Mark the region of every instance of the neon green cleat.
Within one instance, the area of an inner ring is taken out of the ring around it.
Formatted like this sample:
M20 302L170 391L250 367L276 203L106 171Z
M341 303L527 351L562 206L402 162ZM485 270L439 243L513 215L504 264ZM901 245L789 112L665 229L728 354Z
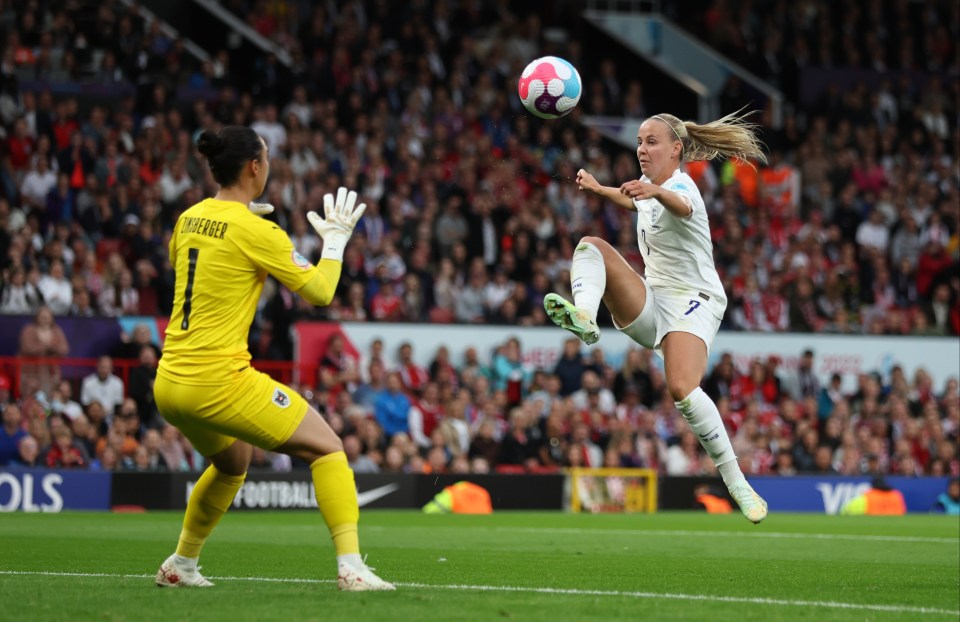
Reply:
M732 485L729 489L730 494L737 503L745 517L755 524L759 523L765 519L768 513L768 509L767 504L763 498L759 496L749 483L744 479Z
M600 337L600 330L596 323L586 311L578 308L557 294L551 293L544 297L544 306L547 316L557 325L571 332L588 345L596 343Z

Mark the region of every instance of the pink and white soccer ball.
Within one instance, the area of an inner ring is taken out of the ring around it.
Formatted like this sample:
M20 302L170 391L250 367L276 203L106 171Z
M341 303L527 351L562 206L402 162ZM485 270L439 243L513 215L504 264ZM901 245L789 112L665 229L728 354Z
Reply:
M534 115L546 119L554 119L568 114L578 103L582 93L582 82L579 74L572 64L563 59L552 56L546 56L533 61L523 70L518 86L519 96L525 108Z

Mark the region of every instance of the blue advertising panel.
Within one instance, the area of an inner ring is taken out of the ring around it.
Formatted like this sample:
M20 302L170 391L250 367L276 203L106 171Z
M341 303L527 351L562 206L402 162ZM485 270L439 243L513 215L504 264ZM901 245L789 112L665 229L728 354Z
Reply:
M111 474L104 472L66 471L34 469L2 469L0 473L0 512L58 512L64 510L109 510L111 506Z
M767 501L771 511L804 512L814 512L837 514L846 502L870 489L870 477L808 476L790 477L750 477L749 481L755 489ZM939 495L946 490L949 477L926 477L922 478L890 476L886 478L891 487L900 491L903 495L909 512L928 513Z

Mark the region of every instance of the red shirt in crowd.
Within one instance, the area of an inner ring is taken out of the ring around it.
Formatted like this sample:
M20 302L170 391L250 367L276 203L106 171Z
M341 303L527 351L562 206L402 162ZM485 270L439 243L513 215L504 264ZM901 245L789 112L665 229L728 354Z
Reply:
M429 438L443 418L444 414L443 408L438 404L433 404L420 400L413 400L415 406L422 414L422 430L425 437Z
M400 367L399 371L403 383L407 390L420 392L430 379L428 372L422 367L412 362Z
M402 310L402 300L392 292L386 292L382 289L378 293L373 296L370 305L372 317L377 320L385 321L396 320L400 318Z
M19 136L13 135L8 140L8 147L10 163L11 167L15 170L21 171L26 170L29 164L30 158L34 151L35 145L33 138L26 136Z
M64 450L57 444L53 444L48 452L45 461L48 468L82 468L87 467L81 453L76 447L70 446Z

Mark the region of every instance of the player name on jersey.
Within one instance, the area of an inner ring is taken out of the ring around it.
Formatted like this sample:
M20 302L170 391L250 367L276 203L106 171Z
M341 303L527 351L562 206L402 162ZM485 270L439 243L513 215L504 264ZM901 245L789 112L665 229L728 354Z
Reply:
M183 222L180 233L185 234L192 233L223 240L229 224L226 222L196 217L185 217L181 219Z

